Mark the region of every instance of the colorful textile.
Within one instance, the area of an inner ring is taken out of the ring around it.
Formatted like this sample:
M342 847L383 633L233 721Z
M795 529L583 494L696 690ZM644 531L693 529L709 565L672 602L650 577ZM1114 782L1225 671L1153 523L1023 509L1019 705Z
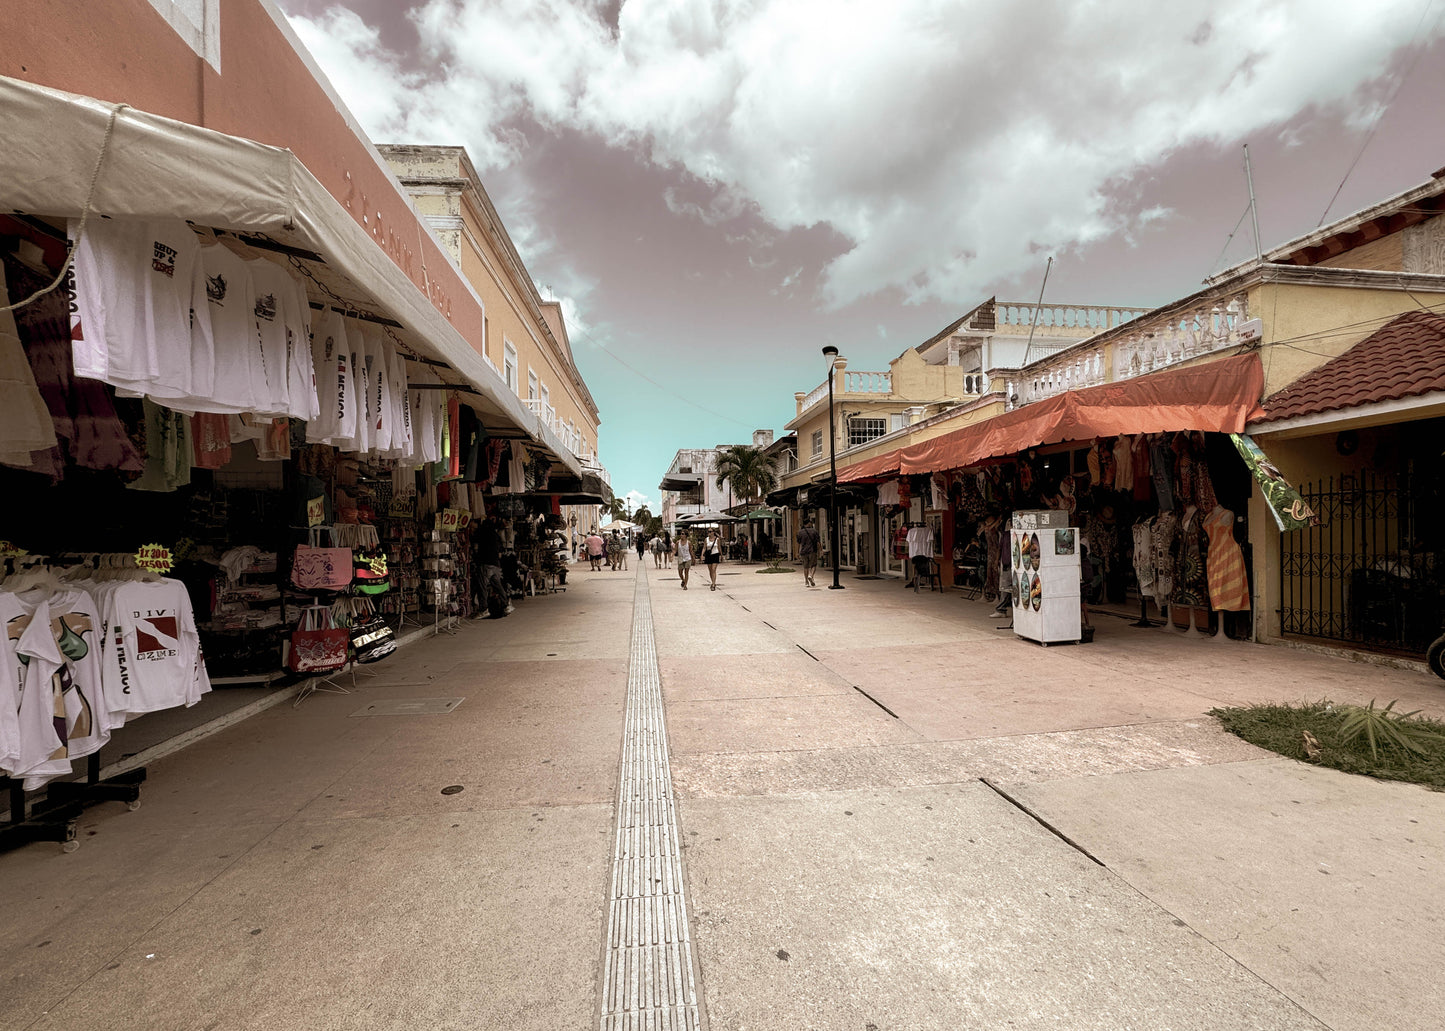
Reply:
M1210 602L1215 611L1245 611L1252 607L1242 551L1233 534L1235 517L1233 512L1217 505L1204 519L1202 524L1208 538L1207 571Z

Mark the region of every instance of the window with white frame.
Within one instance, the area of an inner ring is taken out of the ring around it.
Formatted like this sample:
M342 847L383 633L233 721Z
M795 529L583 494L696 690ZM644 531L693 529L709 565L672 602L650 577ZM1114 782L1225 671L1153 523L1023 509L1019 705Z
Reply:
M504 378L510 390L516 394L518 387L518 355L516 347L509 341L504 341L504 362L503 366Z
M848 420L848 447L855 447L882 436L887 432L887 419L874 417L853 417Z
M822 456L823 450L823 430L818 430L813 432L811 440L812 444L812 457L816 459Z
M550 407L550 394L549 389L545 383L539 385L539 395L544 407Z
M890 422L890 432L898 431L904 428L905 424L903 413L894 413L889 416Z
M534 401L538 396L538 391L539 381L535 372L529 368L527 376L527 398Z

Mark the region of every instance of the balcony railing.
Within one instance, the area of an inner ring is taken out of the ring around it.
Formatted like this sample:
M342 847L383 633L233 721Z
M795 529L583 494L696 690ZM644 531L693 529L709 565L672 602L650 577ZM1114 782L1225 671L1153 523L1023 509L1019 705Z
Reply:
M843 385L838 395L877 394L887 395L892 392L891 372L845 371L843 373ZM828 393L828 382L826 379L805 396L800 404L799 415L826 398Z
M1209 353L1239 345L1239 325L1249 320L1247 294L1241 293L1203 300L1182 312L1174 312L1160 318L1144 320L1117 339L1112 348L1111 367L1113 379L1120 380L1135 377Z
M891 372L845 371L843 392L849 394L891 393Z
M1147 374L1209 353L1239 345L1239 327L1248 320L1247 298L1244 292L1201 301L1190 308L1151 318L1134 319L1128 329L1108 343L1109 355L1103 346L1077 345L1033 363L1023 369L994 369L988 375L1004 383L1008 409L1016 408L1067 391Z
M1142 308L1090 305L1037 305L1027 302L996 302L996 326L1011 328L1005 332L1026 332L1034 323L1034 312L1038 311L1037 329L1050 331L1055 335L1078 335L1081 339L1114 328L1148 313L1152 309Z

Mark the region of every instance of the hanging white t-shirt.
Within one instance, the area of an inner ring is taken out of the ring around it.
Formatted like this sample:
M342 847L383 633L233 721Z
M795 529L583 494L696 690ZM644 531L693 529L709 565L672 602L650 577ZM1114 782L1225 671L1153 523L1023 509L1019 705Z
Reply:
M909 528L906 537L909 557L913 558L921 556L931 557L933 553L933 532L930 526L925 525Z
M407 382L406 363L399 349L391 348L391 389L393 420L393 438L390 456L402 460L413 459L415 452L410 407L410 393Z
M296 286L294 278L281 266L263 257L246 261L254 289L254 314L257 330L262 369L260 381L265 387L264 395L258 400L257 414L277 416L295 415L304 419L306 415L298 415L290 399L292 340L305 339L295 296Z
M312 350L310 343L313 311L310 306L304 282L292 274L292 303L295 311L294 334L288 338L288 393L292 416L310 422L320 414L320 406ZM292 330L294 324L288 319L288 330Z
M108 595L110 644L106 657L107 696L114 716L124 718L172 707L194 705L211 687L206 675L190 600L183 583L164 578L158 581L123 582Z
M345 323L342 317L328 307L312 314L312 352L320 410L315 420L308 423L306 440L313 443L336 443L354 438L356 432L357 402L351 363L351 349L348 343Z
M175 219L140 221L92 218L76 249L73 267L72 346L75 375L109 382L128 395L147 393L163 398L210 396L212 364L209 313L204 303L205 285L197 236L185 222ZM79 225L72 223L72 236Z
M217 243L200 249L214 348L213 388L209 396L193 399L194 410L228 413L262 411L268 394L264 369L265 361L256 326L254 286L248 262L224 245Z
M393 370L393 349L382 333L368 328L367 335L368 352L372 361L373 376L372 391L372 450L384 455L389 454L394 446L395 425L391 383Z
M440 461L440 451L437 397L442 392L431 390L419 390L411 390L416 455L423 463Z

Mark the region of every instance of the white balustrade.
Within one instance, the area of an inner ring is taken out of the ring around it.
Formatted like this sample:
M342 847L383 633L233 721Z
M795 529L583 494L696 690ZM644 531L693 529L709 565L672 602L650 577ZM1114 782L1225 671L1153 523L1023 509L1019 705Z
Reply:
M1249 319L1246 294L1242 292L1228 296L1203 300L1188 309L1152 319L1142 320L1114 342L1111 362L1113 379L1120 380L1146 374L1196 357L1240 344L1238 327Z
M843 392L847 394L890 393L892 388L890 372L845 371Z
M1037 305L1027 302L998 302L996 306L996 325L1026 328L1034 325L1035 309L1038 313L1037 327L1044 330L1081 331L1084 336L1115 328L1148 313L1152 309L1111 306L1085 305Z

